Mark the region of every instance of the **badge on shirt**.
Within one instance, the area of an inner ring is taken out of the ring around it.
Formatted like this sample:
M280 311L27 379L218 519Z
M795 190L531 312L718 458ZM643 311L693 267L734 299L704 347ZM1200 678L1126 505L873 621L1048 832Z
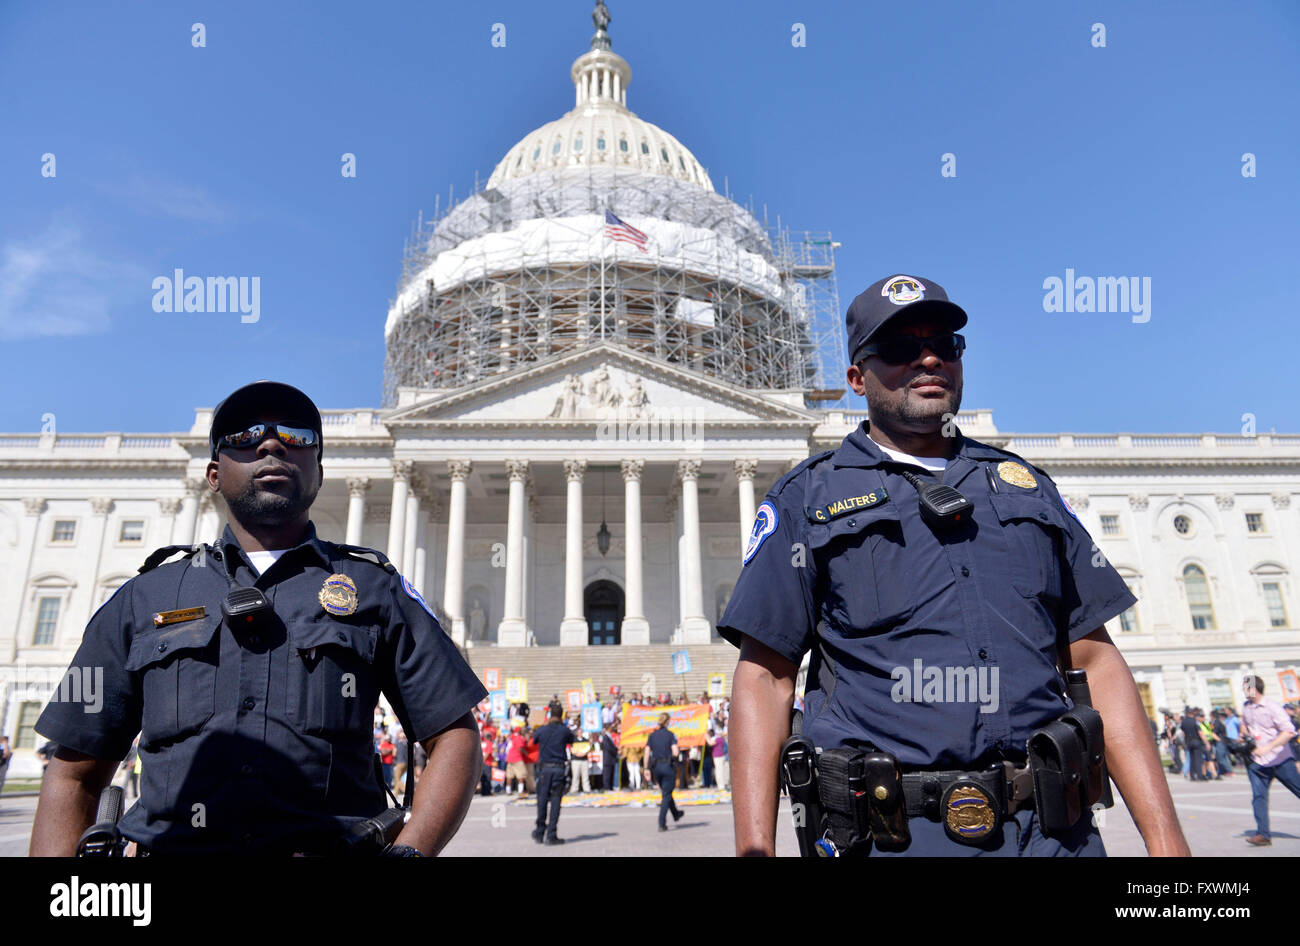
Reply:
M159 627L195 620L206 616L206 609L203 605L189 608L159 612L154 614L153 623Z
M401 586L407 595L419 603L422 608L436 621L437 617L420 593L405 576L401 576Z
M358 598L356 585L350 577L344 574L337 573L328 577L323 584L318 596L321 605L330 614L336 616L350 616L357 610Z
M806 513L810 521L817 522L827 522L848 514L870 508L883 502L888 499L887 491L882 487L869 493L841 498L824 506L814 507L806 507Z
M1019 463L1011 461L1006 461L999 464L997 468L998 475L1001 480L1016 486L1028 489L1036 487L1037 483L1036 479L1026 467Z
M767 537L775 531L779 518L776 508L771 502L765 501L757 509L742 564L746 564L757 552Z

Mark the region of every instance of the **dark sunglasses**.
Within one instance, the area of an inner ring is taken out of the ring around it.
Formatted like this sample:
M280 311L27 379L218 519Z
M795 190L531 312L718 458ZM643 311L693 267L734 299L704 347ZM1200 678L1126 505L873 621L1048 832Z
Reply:
M925 338L906 335L901 335L865 345L859 351L856 361L860 362L870 355L877 355L886 363L892 365L910 364L920 357L924 349L928 349L943 361L955 361L960 359L965 347L965 340L963 335L955 333Z
M218 441L218 447L243 448L254 447L261 443L272 432L284 445L292 447L308 447L317 445L319 441L317 432L309 428L287 425L283 423L257 423L242 431L221 436Z

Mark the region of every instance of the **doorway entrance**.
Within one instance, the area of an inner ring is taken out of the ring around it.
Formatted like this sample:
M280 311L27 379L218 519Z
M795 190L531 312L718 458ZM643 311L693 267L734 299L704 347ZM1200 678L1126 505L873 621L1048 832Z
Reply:
M621 624L624 614L624 592L614 581L600 580L589 584L584 592L584 612L587 620L589 632L589 645L618 645L621 640Z

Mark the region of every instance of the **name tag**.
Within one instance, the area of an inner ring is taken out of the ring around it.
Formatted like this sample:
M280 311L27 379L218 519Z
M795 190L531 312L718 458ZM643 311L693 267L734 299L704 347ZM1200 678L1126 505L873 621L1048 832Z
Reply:
M887 492L883 487L866 494L842 498L823 506L818 507L806 506L806 513L809 520L815 522L827 522L848 514L870 508L883 502L889 498Z
M206 608L202 606L159 612L154 614L153 619L155 626L163 626L195 620L206 616Z

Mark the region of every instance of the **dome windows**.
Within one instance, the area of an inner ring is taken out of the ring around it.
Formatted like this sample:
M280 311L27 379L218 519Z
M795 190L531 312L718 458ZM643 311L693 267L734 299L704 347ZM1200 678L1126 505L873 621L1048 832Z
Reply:
M660 152L663 163L670 163L669 157L666 148L661 147Z
M641 142L641 151L643 155L649 155L650 151L647 143L644 139Z
M539 143L535 148L532 157L532 161L536 161L539 159L541 151L541 146Z
M619 143L619 150L622 152L628 152L629 149L627 140L625 136L620 136Z
M583 142L581 134L580 134L574 138L573 152L578 153L582 152Z
M680 154L678 154L678 160L680 169L684 173L686 172L686 168L684 162L684 160Z
M562 145L561 141L557 138L553 144L552 153L553 157L559 155Z
M606 140L603 133L598 133L596 144L597 150L602 152L606 150Z

